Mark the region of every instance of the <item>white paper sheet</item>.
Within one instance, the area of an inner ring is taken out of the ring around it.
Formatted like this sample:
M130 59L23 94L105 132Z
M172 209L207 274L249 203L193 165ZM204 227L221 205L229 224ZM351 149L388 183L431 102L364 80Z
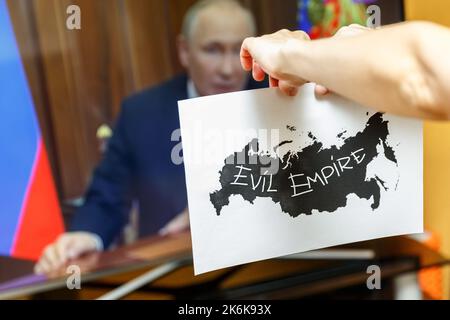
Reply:
M423 180L422 121L378 113L331 94L323 98L315 98L312 85L305 85L295 98L284 96L276 89L264 89L198 98L179 102L179 109L192 239L195 275L234 265L348 243L390 236L423 232Z

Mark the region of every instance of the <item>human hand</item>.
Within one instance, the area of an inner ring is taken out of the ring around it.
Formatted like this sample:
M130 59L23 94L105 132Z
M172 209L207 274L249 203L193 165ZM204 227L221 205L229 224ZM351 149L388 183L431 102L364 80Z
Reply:
M53 243L48 245L44 250L39 260L34 268L34 272L39 274L52 272L65 264L68 260L77 258L85 253L93 251L97 251L100 250L97 235L87 232L68 232L63 234Z
M304 31L298 31L280 30L278 32L260 37L254 37L245 39L241 48L241 63L243 68L248 71L252 71L252 74L255 80L260 81L264 80L265 74L269 74L270 83L270 87L277 86L285 93L290 96L297 95L298 87L309 81L292 71L296 69L294 68L295 60L290 58L292 52L299 49L305 41L310 41L309 37ZM342 38L359 35L372 29L356 24L340 28L332 38ZM330 91L318 83L315 88L316 95L326 95Z
M257 81L262 81L267 73L269 77L269 82L271 87L277 86L286 94L292 96L296 95L299 87L308 81L292 73L291 62L289 58L289 51L301 45L302 42L310 40L308 34L302 31L291 31L284 29L274 33L258 37L252 37L245 39L242 45L240 54L242 67L247 71L252 71L253 78Z

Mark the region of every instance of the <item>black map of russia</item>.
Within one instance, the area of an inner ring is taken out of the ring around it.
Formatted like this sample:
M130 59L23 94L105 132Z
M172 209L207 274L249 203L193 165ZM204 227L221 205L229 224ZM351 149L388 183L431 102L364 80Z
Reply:
M363 199L372 200L371 207L373 211L379 207L381 187L387 190L384 181L377 176L366 178L367 167L379 154L380 149L386 158L398 165L394 150L387 142L389 134L388 121L384 120L382 113L376 113L368 119L365 128L354 136L346 138L339 148L335 146L325 149L320 141L309 133L312 143L299 151L289 151L281 158L272 156L259 150L258 140L254 139L246 145L242 151L236 152L225 159L225 165L219 173L221 189L210 194L210 200L219 216L224 206L229 205L229 199L231 195L240 195L252 204L257 197L269 197L274 202L280 204L282 211L293 217L303 214L310 215L313 210L332 212L347 205L347 195L354 194ZM272 174L265 174L263 165L267 166L268 160L278 161L278 171ZM292 142L283 141L278 146Z

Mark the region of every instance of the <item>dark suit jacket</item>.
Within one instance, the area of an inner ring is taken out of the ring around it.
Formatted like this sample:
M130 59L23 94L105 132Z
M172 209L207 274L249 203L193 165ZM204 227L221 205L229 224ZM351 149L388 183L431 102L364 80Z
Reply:
M125 99L112 137L109 142L107 150L101 162L94 172L91 184L85 197L85 203L75 214L70 229L72 231L85 231L97 233L101 238L106 249L118 235L127 222L132 201L137 200L139 208L139 236L149 235L157 232L168 222L187 207L187 201L184 166L173 164L171 160L172 148L180 141L171 141L172 132L179 128L178 101L187 99L187 76L183 75L155 87L146 90ZM267 85L250 80L247 89L260 88Z

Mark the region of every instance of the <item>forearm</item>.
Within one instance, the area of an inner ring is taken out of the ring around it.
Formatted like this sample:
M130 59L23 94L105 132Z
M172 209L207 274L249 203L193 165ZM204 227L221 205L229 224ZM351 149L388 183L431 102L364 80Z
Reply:
M446 92L442 86L442 78L449 74L448 66L437 65L433 56L424 51L424 47L437 46L431 35L426 35L419 29L425 26L431 34L438 32L431 25L418 23L405 23L384 28L353 37L343 38L332 38L302 43L294 50L292 45L286 54L290 56L287 69L310 81L318 83L343 96L378 110L403 115L434 119L443 119L448 118L449 106L445 97Z

